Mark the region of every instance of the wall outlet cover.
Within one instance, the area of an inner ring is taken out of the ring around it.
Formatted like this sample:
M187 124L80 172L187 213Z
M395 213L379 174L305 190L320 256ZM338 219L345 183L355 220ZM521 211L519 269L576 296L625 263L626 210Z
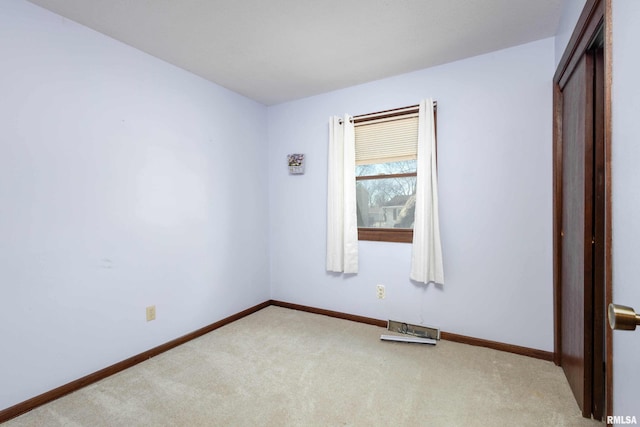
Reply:
M156 319L156 309L155 305L151 306L148 306L146 309L146 319L147 321L151 321Z

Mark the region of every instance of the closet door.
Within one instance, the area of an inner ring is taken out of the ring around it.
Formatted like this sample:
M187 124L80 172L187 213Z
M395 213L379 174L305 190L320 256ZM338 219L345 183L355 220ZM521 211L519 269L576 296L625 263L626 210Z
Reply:
M592 249L593 225L593 131L593 62L590 55L585 54L581 58L561 88L562 122L561 136L562 146L562 202L560 260L560 305L561 365L584 416L591 417L593 349L593 270Z

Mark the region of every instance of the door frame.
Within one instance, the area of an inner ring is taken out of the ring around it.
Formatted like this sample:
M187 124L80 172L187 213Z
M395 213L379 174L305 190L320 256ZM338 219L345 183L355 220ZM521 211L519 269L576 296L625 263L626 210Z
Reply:
M562 197L562 97L561 89L582 56L589 48L592 40L603 24L604 40L604 172L605 179L604 188L604 299L605 307L612 302L612 241L611 200L611 66L612 39L611 34L611 0L587 0L574 30L553 77L553 275L554 301L554 363L561 366L562 344L562 331L561 319L562 301L561 265ZM605 365L604 384L606 401L604 418L613 413L613 357L612 353L613 335L609 328L605 328L604 346L605 350Z

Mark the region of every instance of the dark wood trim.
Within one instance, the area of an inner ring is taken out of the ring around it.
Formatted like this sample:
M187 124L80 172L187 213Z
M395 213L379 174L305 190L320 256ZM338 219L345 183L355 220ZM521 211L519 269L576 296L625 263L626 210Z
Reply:
M387 328L387 321L361 316L355 315L329 310L307 306L275 300L271 300L270 304L276 306L301 311L310 313L323 315L331 317L363 323Z
M598 345L593 341L594 335L593 331L595 314L593 309L595 301L594 289L597 285L594 281L593 275L595 270L593 255L594 250L593 239L593 225L594 199L593 177L595 172L593 168L595 127L594 92L594 59L592 54L585 54L583 58L586 65L586 82L583 83L583 87L586 92L586 104L587 112L584 125L584 133L588 136L584 141L584 151L580 154L583 156L584 184L583 192L584 202L583 210L584 220L583 234L584 249L582 258L584 283L583 320L584 328L583 335L585 368L583 373L584 383L583 388L584 392L583 401L581 406L583 417L591 418L593 411L593 377L594 373L593 366L593 355Z
M564 52L554 75L553 81L560 84L561 89L563 87L582 55L591 43L592 39L591 35L595 33L601 22L603 22L604 12L604 0L587 0L585 5L567 46ZM584 36L589 34L589 37Z
M355 126L359 125L363 125L370 121L403 116L413 114L419 113L419 104L414 105L376 112L353 116L353 122ZM437 101L433 101L434 113L437 118Z
M216 322L144 352L66 384L0 411L0 424L29 411L39 406L57 399L63 396L122 371L169 350L242 318L269 306L271 302L267 301Z
M530 357L547 361L553 361L553 353L546 351L514 345L476 338L445 332L441 332L441 339L470 345L483 347ZM317 314L325 315L331 317L359 322L387 328L387 321L329 310L280 301L275 300L271 300L272 305Z
M562 202L563 198L562 183L562 117L563 113L562 104L562 93L558 84L554 83L553 102L554 106L553 111L553 209L553 275L554 321L554 363L559 366L561 364L562 346L562 330L560 321L561 317L562 303L560 281L562 264L561 257L562 212Z
M593 191L594 195L593 206L593 284L593 349L593 390L592 409L593 419L602 420L605 412L605 320L606 316L605 303L605 200L606 196L605 185L604 138L604 107L605 103L604 94L604 55L603 46L593 51L595 79L594 96L594 124ZM597 286L600 282L604 286Z
M413 235L413 229L378 228L358 228L358 240L377 241L395 242L404 243L412 243Z
M525 356L552 362L554 358L554 353L546 351L520 346L498 342L476 338L456 334L445 332L441 332L441 339L454 342L493 349Z
M355 125L353 126L359 126L366 125L367 122L384 119L398 117L413 115L417 114L419 111L419 104L402 107L370 113L363 114L352 116L349 121ZM436 111L437 104L434 100L434 111Z

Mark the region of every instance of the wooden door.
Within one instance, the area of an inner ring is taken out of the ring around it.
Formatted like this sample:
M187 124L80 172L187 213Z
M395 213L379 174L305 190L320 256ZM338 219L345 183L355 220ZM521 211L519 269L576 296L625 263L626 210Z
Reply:
M561 333L561 365L584 416L591 417L592 370L593 358L593 331L592 327L593 309L593 280L592 244L593 216L593 65L590 55L583 55L561 89L562 109L562 202L560 259L561 303L560 321Z
M612 338L605 321L607 303L611 302L611 128L611 71L610 4L604 0L587 0L583 10L554 76L554 143L553 147L554 169L553 237L554 305L554 361L563 369L583 416L602 420L604 416L612 414Z
M575 55L570 67L557 74L554 101L556 120L554 136L554 273L556 326L555 341L555 362L561 365L583 415L601 420L605 414L607 381L605 333L606 277L605 262L607 258L606 236L607 232L605 213L606 207L605 101L604 26L594 26L583 53Z

